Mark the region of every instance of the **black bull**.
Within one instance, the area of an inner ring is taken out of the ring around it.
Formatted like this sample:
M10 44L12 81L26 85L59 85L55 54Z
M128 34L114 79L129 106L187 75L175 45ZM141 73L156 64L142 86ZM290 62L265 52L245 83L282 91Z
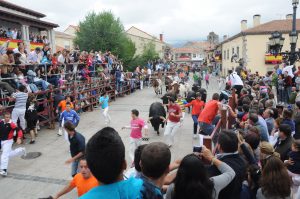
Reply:
M154 102L156 103L152 103L149 110L149 116L151 124L155 131L159 134L159 127L161 123L162 127L163 129L164 127L164 119L161 118L166 118L166 112L163 106L160 102Z

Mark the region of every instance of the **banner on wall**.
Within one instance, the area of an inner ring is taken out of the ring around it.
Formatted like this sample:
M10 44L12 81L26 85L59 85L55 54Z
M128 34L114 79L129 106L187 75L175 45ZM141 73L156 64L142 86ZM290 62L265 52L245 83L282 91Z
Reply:
M20 42L23 42L23 40L16 40L4 38L0 38L0 45L4 44L5 42L9 41L8 49L12 49L17 48L17 44ZM44 44L42 43L30 42L30 50L34 50L36 47L40 47L42 49Z
M265 57L265 64L281 64L283 59L282 55L279 55L275 56L271 54L266 54Z

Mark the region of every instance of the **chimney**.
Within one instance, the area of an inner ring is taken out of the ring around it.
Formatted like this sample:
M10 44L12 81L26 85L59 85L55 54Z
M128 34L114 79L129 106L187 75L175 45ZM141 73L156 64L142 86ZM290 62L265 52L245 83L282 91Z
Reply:
M160 41L163 42L163 34L160 34L159 37L160 37Z
M259 25L260 25L261 15L257 14L253 16L253 27L255 27Z
M241 31L245 31L247 28L247 20L242 20L241 23Z
M287 20L292 20L293 18L293 14L287 14L286 17Z
M228 36L227 35L223 35L223 41L227 40Z

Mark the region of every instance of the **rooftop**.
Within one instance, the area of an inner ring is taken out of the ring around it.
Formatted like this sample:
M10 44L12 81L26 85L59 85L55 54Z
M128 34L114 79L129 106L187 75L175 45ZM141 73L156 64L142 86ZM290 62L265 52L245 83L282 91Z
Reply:
M292 28L292 20L290 19L286 19L282 20L275 20L259 25L255 27L249 28L227 39L220 44L222 44L232 40L243 35L261 35L270 34L275 31L278 31L282 33L287 33L291 32ZM300 19L297 19L296 22L296 26L297 32L300 32Z
M200 53L200 50L199 49L184 47L180 48L173 48L173 52L178 53Z
M74 36L67 34L63 32L57 31L55 31L55 36L60 37L73 39L74 37Z
M46 16L46 15L39 12L37 12L33 10L26 8L23 7L9 2L2 0L0 0L0 6L5 7L11 9L17 10L17 11L32 15L37 17L42 18Z
M161 41L156 37L140 29L135 27L136 26L131 26L126 32L127 34L131 34L132 36L132 34L128 32L132 29L135 29L149 36L150 37L152 37L155 41L165 43ZM136 34L135 36L137 36Z

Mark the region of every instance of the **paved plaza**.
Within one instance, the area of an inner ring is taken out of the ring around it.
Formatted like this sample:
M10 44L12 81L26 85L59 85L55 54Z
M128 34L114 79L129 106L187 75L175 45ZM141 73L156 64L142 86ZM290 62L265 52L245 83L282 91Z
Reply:
M57 137L57 130L42 129L39 133L36 144L33 145L25 144L27 152L40 152L43 154L36 159L28 160L21 159L20 157L12 158L9 165L9 175L6 177L0 177L0 184L1 190L0 199L31 199L53 196L71 180L71 169L70 165L66 165L65 161L70 158L68 142L63 137ZM117 130L125 143L126 149L129 150L129 138L130 130L121 130L121 127L129 124L131 117L131 110L135 108L140 111L140 117L147 121L148 117L148 111L151 103L162 100L154 94L153 88L146 88L141 91L139 90L128 96L120 98L110 104L110 113L112 120L111 126ZM192 119L190 114L186 114L183 125L180 129L176 136L175 145L171 148L172 154L172 161L185 155L192 152L193 139L192 138ZM77 130L85 136L86 141L96 132L105 126L103 117L99 108L94 111L83 113ZM161 134L157 136L150 124L149 129L149 142L159 141L163 141L163 129L160 130ZM211 99L212 92L218 92L218 85L216 80L212 78L208 91L208 100ZM75 190L61 198L69 199L72 198L77 198L77 194ZM128 152L126 151L126 157L129 162Z

